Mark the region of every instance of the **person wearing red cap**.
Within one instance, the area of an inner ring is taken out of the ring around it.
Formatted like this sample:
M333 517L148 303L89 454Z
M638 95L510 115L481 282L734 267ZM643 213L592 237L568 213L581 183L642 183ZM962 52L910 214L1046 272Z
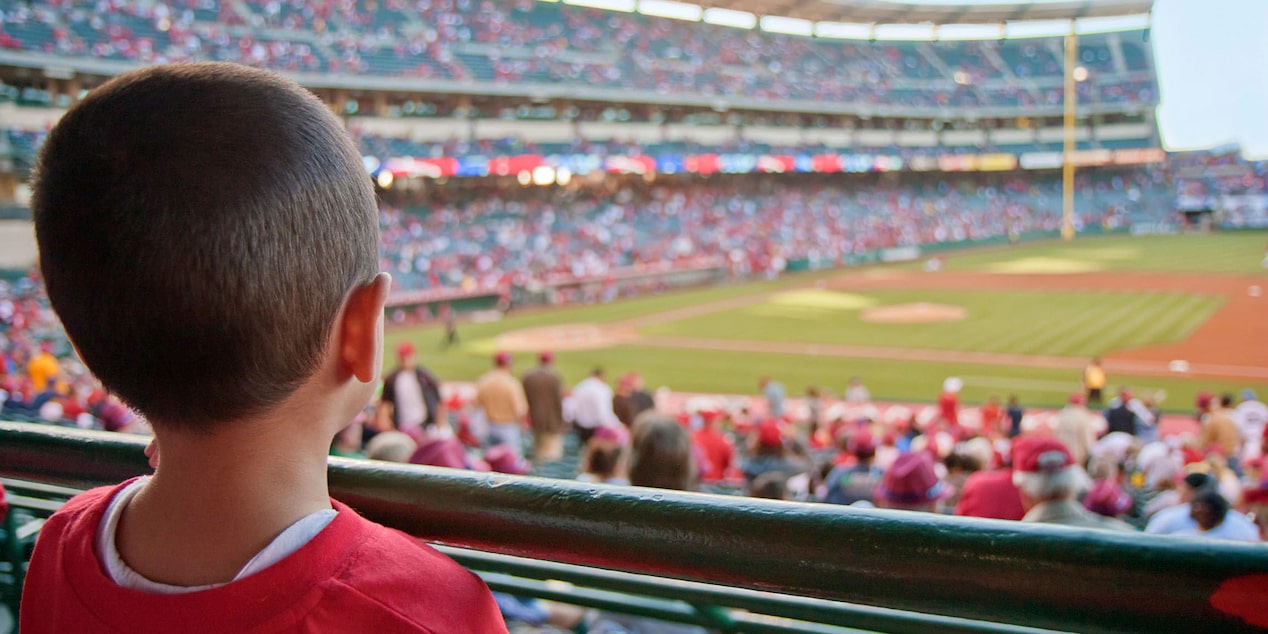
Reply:
M562 432L565 426L562 407L563 397L562 379L553 366L554 356L550 351L544 351L539 354L539 365L522 376L522 384L527 403L529 420L533 435L533 459L539 463L550 462L560 459L563 454Z
M767 420L759 425L750 440L750 458L746 460L741 469L749 485L761 474L772 471L779 471L789 477L806 472L806 467L797 461L790 459L784 443L782 430L776 420Z
M409 342L403 342L397 346L398 367L384 378L383 390L375 414L375 431L380 432L395 429L420 438L423 428L439 423L447 423L441 398L439 380L425 368L418 364L415 346Z
M921 451L901 454L883 475L881 482L875 489L873 499L877 507L904 510L932 512L939 501L947 498L954 494L953 488L941 480L936 473L932 457L928 452Z
M876 446L873 435L865 430L857 430L845 440L845 450L857 460L852 464L837 464L824 479L826 491L824 499L826 503L849 505L859 501L872 499L874 489L880 483L883 473L874 464Z
M476 402L482 409L489 426L489 436L486 443L490 445L505 444L510 446L517 456L522 456L521 423L528 413L527 399L522 384L511 375L512 357L508 352L498 352L494 357L494 367L480 378L476 384Z
M1066 406L1059 412L1053 427L1054 436L1065 444L1070 451L1076 464L1086 465L1092 447L1096 441L1096 434L1093 428L1093 416L1084 405L1084 394L1076 393L1071 395Z
M1126 531L1134 530L1131 526L1119 520L1095 514L1084 508L1075 498L1087 485L1087 477L1082 468L1076 464L1068 448L1058 439L1047 437L1023 437L1016 442L1013 449L1014 459L1013 479L1021 493L1022 502L1027 511L1021 521L1057 524L1079 527Z

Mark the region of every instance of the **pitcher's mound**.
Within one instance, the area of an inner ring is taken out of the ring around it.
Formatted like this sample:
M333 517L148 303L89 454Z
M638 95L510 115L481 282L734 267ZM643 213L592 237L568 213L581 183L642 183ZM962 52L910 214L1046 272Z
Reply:
M512 351L535 351L548 350L557 351L588 350L606 348L633 340L638 336L630 329L586 323L579 323L526 329L505 333L497 337L497 344L500 349Z
M959 306L922 302L886 306L864 309L859 316L865 321L880 323L931 323L955 321L963 320L967 315L967 310Z

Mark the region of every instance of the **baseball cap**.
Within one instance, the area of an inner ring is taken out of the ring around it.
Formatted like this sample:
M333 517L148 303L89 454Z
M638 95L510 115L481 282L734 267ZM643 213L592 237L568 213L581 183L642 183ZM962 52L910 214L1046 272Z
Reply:
M500 351L495 354L494 359L495 364L499 366L506 366L510 364L512 360L510 352Z
M399 344L396 349L398 357L402 357L416 353L415 346L410 342L406 341Z
M1013 462L1014 470L1027 473L1053 473L1074 465L1074 460L1071 453L1064 443L1057 439L1049 437L1023 437L1014 444L1013 451Z
M1202 391L1197 394L1196 399L1196 406L1200 409L1204 409L1210 406L1215 396L1210 392L1206 391Z
M771 448L782 446L782 433L778 425L775 421L768 421L761 424L758 429L758 441L760 446Z
M1083 394L1079 393L1074 393L1068 398L1068 403L1072 405L1085 405L1085 398Z
M492 471L505 474L520 475L526 474L531 470L532 464L518 456L510 445L500 444L487 449L484 454L484 459L488 464Z
M1245 389L1241 391L1240 396L1242 400L1247 401L1258 400L1257 393L1252 389Z
M551 351L541 351L539 354L539 361L542 363L551 363L554 359L554 353Z
M953 494L954 490L939 479L935 471L932 459L927 452L910 452L899 456L884 474L881 482L874 491L875 496L896 504L915 505L943 499Z

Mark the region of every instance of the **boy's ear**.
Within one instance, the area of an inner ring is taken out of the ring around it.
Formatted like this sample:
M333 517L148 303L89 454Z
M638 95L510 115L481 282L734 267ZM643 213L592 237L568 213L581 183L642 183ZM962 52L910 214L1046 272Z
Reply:
M347 298L340 327L339 350L340 367L363 383L369 383L377 379L382 360L382 320L391 279L387 273L379 273L370 283L353 289Z

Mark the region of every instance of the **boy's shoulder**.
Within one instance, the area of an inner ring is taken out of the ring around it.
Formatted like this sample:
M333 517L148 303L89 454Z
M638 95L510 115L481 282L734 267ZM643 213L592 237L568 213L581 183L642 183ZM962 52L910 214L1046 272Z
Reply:
M156 595L124 589L111 582L102 572L93 546L98 525L112 497L126 484L91 490L73 498L46 523L33 558L23 603L23 631L41 632L74 631L207 631L325 631L376 630L380 632L505 632L505 626L492 596L480 578L421 541L366 519L336 500L337 518L306 545L267 569L225 586L185 595Z

